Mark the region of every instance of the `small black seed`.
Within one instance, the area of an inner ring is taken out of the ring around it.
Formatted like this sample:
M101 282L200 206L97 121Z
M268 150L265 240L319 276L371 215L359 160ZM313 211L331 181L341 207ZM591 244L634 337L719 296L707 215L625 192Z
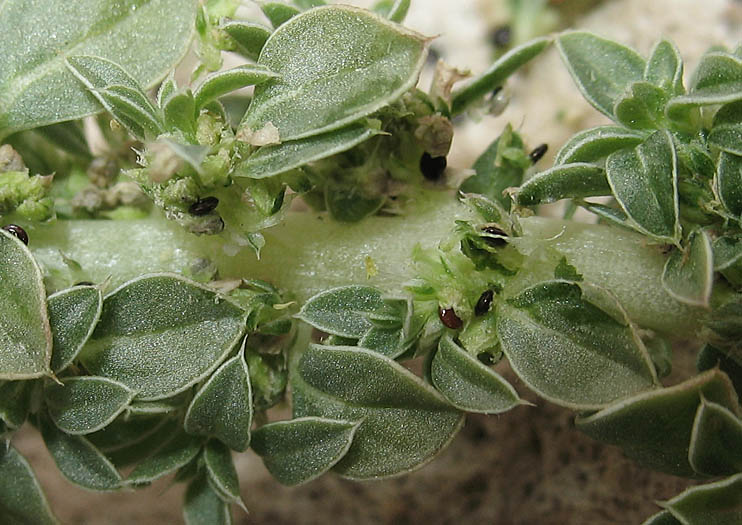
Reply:
M485 241L484 242L493 247L500 247L504 246L508 243L504 238L498 237L490 237L484 236L480 238ZM507 233L501 229L497 227L493 226L489 226L482 228L482 231L493 235L497 235L507 237Z
M492 42L495 47L501 48L506 47L510 44L511 40L512 32L510 26L506 25L498 27L493 31L491 36Z
M14 224L8 224L2 228L16 237L20 240L27 246L29 242L29 238L25 230L19 226Z
M75 282L74 286L93 286L94 284L93 282L87 281L81 281L76 283Z
M453 308L439 308L439 318L443 324L447 327L451 329L458 329L462 327L463 323L461 319L457 316Z
M206 215L214 210L218 206L219 200L215 197L211 196L203 199L199 199L189 207L189 214L196 216L201 216Z
M494 365L495 361L494 356L488 352L482 352L477 355L477 359L484 364L488 366Z
M535 164L544 156L548 149L548 145L544 143L540 145L535 148L529 153L529 157L532 163Z
M440 179L446 169L447 163L446 157L443 156L439 157L432 157L429 153L424 152L420 160L420 170L425 178L432 181L435 181Z
M479 316L483 315L489 311L494 295L494 290L488 289L482 293L477 302L475 308L475 315Z

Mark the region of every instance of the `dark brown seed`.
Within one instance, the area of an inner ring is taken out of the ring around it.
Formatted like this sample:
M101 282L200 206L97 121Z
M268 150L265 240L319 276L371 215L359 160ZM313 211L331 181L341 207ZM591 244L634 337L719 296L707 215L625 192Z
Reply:
M501 247L507 244L507 242L504 238L498 237L491 237L483 236L480 238L489 245L493 247ZM483 228L482 227L482 231L493 235L497 235L507 237L507 233L501 229L497 227L493 226L487 226Z
M462 327L463 323L461 319L457 316L453 308L439 308L439 318L443 324L447 327L451 329L458 329Z
M420 170L425 178L432 181L436 181L440 179L446 169L447 163L446 157L442 156L438 157L432 157L429 153L424 152L420 160Z
M25 230L19 226L14 224L8 224L2 228L16 237L20 240L27 246L29 242L29 238Z
M483 315L489 311L494 295L494 290L489 289L482 293L477 302L475 306L475 315L479 316Z
M508 25L502 25L504 26L497 27L492 33L491 39L494 46L499 48L506 47L510 44L512 34L511 29Z
M216 197L211 196L203 199L199 199L189 207L189 214L196 216L202 216L207 214L213 211L218 205L219 201Z
M529 153L529 157L532 163L535 164L544 156L548 149L548 145L544 143L540 145L535 148Z
M74 284L76 285L73 286L92 286L95 284L89 281L81 281Z
M488 352L482 352L477 355L478 360L484 364L488 366L494 365L495 361L494 356Z

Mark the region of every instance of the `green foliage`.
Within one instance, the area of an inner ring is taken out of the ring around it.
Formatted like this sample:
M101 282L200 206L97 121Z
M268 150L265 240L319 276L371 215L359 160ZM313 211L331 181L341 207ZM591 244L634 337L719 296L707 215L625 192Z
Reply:
M10 525L23 525L31 523L42 525L54 525L58 523L52 512L39 484L27 460L13 446L0 450L0 509L3 515L3 520Z

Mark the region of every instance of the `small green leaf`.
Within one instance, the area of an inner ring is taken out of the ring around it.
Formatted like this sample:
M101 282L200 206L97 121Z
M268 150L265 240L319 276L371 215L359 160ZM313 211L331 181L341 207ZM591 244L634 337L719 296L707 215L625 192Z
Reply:
M19 381L9 381L0 383L0 421L4 422L9 429L17 429L21 427L26 420L30 409L32 396L36 385L34 381L21 380Z
M672 297L687 304L708 308L712 289L714 268L711 241L706 232L702 230L697 230L690 235L685 251L675 250L669 256L662 275L662 285Z
M277 28L285 23L292 18L300 13L299 9L286 3L274 2L265 2L260 5L262 11L269 20L274 28Z
M355 123L340 129L302 139L286 142L276 145L265 146L260 148L237 167L234 175L238 177L248 177L256 179L271 177L291 170L304 165L348 150L383 132L359 123Z
M168 98L169 98L178 91L178 87L174 77L174 71L171 71L169 75L162 81L157 91L156 98L156 102L158 107L163 108Z
M372 350L392 359L393 359L404 353L406 349L405 342L405 335L404 330L400 327L394 327L372 326L361 338L358 342L358 346Z
M632 84L627 92L617 100L613 111L617 121L632 129L639 129L654 130L665 126L664 109L670 96L662 89L648 82L640 81Z
M738 474L727 479L690 488L663 504L682 524L726 525L736 525L742 522L742 474Z
M606 443L620 446L626 455L645 467L680 476L694 476L695 472L688 461L689 446L696 413L702 398L737 411L737 396L727 376L718 370L712 370L698 375L676 386L649 391L618 402L590 416L578 417L576 421L577 427L591 437Z
M319 134L343 127L388 105L414 86L424 61L427 42L425 38L363 10L347 6L327 6L310 10L294 17L271 36L262 50L259 63L282 77L256 87L254 98L240 127L254 133L270 124L278 129L281 142Z
M727 408L721 405L702 399L695 418L690 444L689 461L694 470L701 474L710 476L729 475L742 471L742 420Z
M463 415L452 407L435 390L397 363L372 351L356 347L337 347L310 345L303 355L292 379L294 417L314 416L343 421L361 421L348 452L332 469L340 474L353 479L381 478L402 474L425 464L441 451L450 441L463 423Z
M500 306L498 310L498 334L503 350L516 374L532 389L548 400L560 405L581 410L591 410L632 394L653 388L656 378L653 366L645 348L626 319L620 321L584 297L582 288L578 284L561 281L550 281L535 285ZM609 304L612 298L597 296Z
M239 482L238 476L235 468L230 449L220 442L212 439L205 447L203 456L210 483L215 492L227 503L237 503L244 508L240 493Z
M493 370L468 353L454 342L449 336L445 336L440 341L431 365L431 376L434 386L456 407L464 411L491 414L498 414L509 410L521 404L518 394L508 382Z
M105 454L120 449L139 443L146 439L167 423L167 419L158 415L132 415L125 412L104 428L99 431L89 434L86 437L91 443Z
M285 421L281 421L265 425L256 430L253 435L252 448L260 456L271 475L281 483L290 486L306 483L329 471L349 450L359 423L326 419L315 417L306 417Z
M189 435L179 429L174 436L171 432L170 440L157 451L138 464L126 479L126 483L132 485L139 485L149 483L161 477L174 471L190 462L201 451L201 443L199 439Z
M465 110L468 106L490 93L496 88L502 86L506 79L521 67L537 56L551 44L552 39L547 37L540 37L527 42L510 50L492 64L489 69L477 77L464 87L455 90L452 96L452 114L458 114Z
M99 319L102 307L102 296L100 288L92 286L76 286L49 296L47 305L53 340L51 367L55 373L59 373L72 363L92 333Z
M100 377L74 377L62 380L62 384L52 383L48 384L44 390L44 395L50 417L59 428L68 434L87 434L101 429L110 423L124 410L134 397L135 393L125 385L109 379Z
M724 372L729 377L737 393L742 392L742 364L726 353L707 343L699 352L697 357L696 364L698 371L705 371L717 368Z
M319 293L308 300L302 307L297 317L316 328L325 332L347 338L360 339L373 325L368 319L369 314L384 310L384 304L381 291L374 288L358 285L335 288Z
M554 165L595 162L607 156L616 151L638 145L644 140L645 136L639 132L616 126L600 126L579 132L572 137L557 153L554 161Z
M196 106L194 98L190 90L174 92L166 98L162 107L164 118L164 122L169 131L181 130L189 139L195 141L196 131Z
M632 149L625 149L612 153L606 160L606 174L614 195L625 212L636 224L637 229L661 241L677 244L681 232L678 218L677 167L677 156L672 138L667 131L657 131L651 135L641 144Z
M528 206L552 202L566 198L579 198L593 196L601 196L610 194L611 189L606 178L606 173L604 169L596 165L584 163L575 163L556 166L535 175L519 188L516 194L516 201L519 205Z
M13 447L1 446L0 451L0 513L5 524L10 525L57 525L58 521L53 515L42 489L31 467L25 458Z
M677 95L685 94L685 89L683 85L683 62L677 47L671 42L664 38L656 43L651 52L644 73L644 80L657 86L670 94Z
M229 504L223 501L213 489L207 478L206 474L204 474L190 482L186 492L183 513L186 525L232 525L232 518Z
M203 436L215 437L234 450L243 451L247 449L250 439L250 430L252 419L252 395L248 369L245 361L243 348L238 354L224 363L200 389L193 399L185 416L184 427L188 433Z
M271 34L271 30L263 25L246 21L238 20L231 20L222 23L220 27L232 38L236 45L235 52L251 60L257 61L263 47Z
M732 214L738 217L742 216L742 157L725 152L721 152L718 159L715 185L721 201L725 208Z
M245 324L245 313L223 297L203 286L174 275L154 275L141 277L124 284L105 298L101 318L90 340L79 356L90 374L108 377L124 384L137 392L137 398L141 400L154 400L173 396L206 377L214 370L241 338Z
M199 110L212 101L231 92L248 86L259 85L270 80L278 79L280 76L272 72L264 66L251 64L245 64L233 68L216 72L206 77L202 83L195 89L194 96L197 110Z
M153 431L141 436L141 439L120 443L119 446L111 446L105 452L106 455L117 468L131 467L152 457L154 451L159 451L174 438L173 436L182 434L182 425L178 420L170 418L163 418L161 424L156 427ZM92 434L88 437L92 442L92 437L97 434ZM108 431L107 427L103 432Z
M406 16L410 6L410 0L395 0L395 1L388 13L387 18L392 21L398 23L402 23Z
M118 490L122 485L122 478L110 460L106 457L84 437L75 435L69 435L60 430L49 420L42 418L41 423L41 432L46 446L60 471L69 481L89 490L100 491L109 491Z
M16 237L4 230L0 229L0 280L3 292L0 296L0 372L0 380L28 379L50 374L50 362L52 350L52 336L47 313L45 292L40 269L27 247Z
M735 102L721 107L714 116L713 122L713 126L707 138L708 143L728 153L740 156L742 156L742 102Z
M684 525L679 521L668 511L662 511L652 516L643 522L642 525Z
M613 119L613 110L616 102L631 84L643 79L645 67L645 60L633 50L617 43L587 32L573 31L560 34L556 40L557 47L575 83L587 101L606 116Z

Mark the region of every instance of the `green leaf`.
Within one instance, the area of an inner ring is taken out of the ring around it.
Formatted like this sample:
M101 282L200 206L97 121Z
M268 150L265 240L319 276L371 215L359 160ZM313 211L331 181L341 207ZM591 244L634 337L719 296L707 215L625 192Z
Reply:
M406 349L405 342L405 335L404 330L400 327L394 327L372 326L361 338L358 342L358 346L372 350L392 359L394 359L404 353Z
M178 91L178 87L174 77L174 71L171 71L165 79L161 83L157 91L156 98L157 107L163 108L168 98L174 95Z
M205 446L203 456L210 483L215 492L227 503L237 503L244 508L244 504L241 499L238 476L233 461L231 451L225 445L218 441L212 440Z
M577 418L576 423L578 428L594 439L621 447L627 456L639 462L642 466L679 476L694 476L695 472L688 461L689 446L696 413L702 397L731 409L737 409L736 394L727 376L718 370L712 370L698 375L676 386L649 391L618 402L592 415Z
M354 183L343 183L337 184L330 180L325 188L325 207L335 221L351 223L359 221L374 214L384 205L385 197L377 195L366 195L356 187Z
M133 415L125 412L104 428L96 432L87 435L86 437L91 443L105 454L142 442L168 423L167 418L156 415Z
M577 86L587 101L606 116L613 118L613 110L616 102L631 84L643 79L645 67L645 60L633 50L617 43L587 32L572 31L560 34L556 40L557 47L565 64Z
M354 285L331 289L320 293L308 299L296 316L314 327L325 332L347 338L360 339L373 325L367 316L385 309L381 291L371 287Z
M327 6L313 9L294 17L271 36L262 50L259 63L282 77L257 87L254 98L240 127L254 133L269 124L277 128L282 142L319 134L343 127L391 103L415 85L424 61L427 42L422 36L402 28L366 11L347 6Z
M226 70L218 71L206 77L202 83L195 89L194 96L197 110L199 110L212 101L231 92L248 86L259 85L268 81L278 79L280 76L272 72L264 66L251 64L245 64Z
M73 2L58 0L31 3L25 0L5 0L0 15L0 47L5 57L0 74L0 139L15 131L82 117L101 111L100 105L65 66L65 58L74 55L95 55L117 63L133 77L140 86L151 87L186 54L193 34L196 9L195 0L124 0L103 4L98 0L80 0Z
M721 405L703 399L697 411L690 443L689 461L694 470L700 474L712 476L729 475L742 471L742 420L727 408Z
M742 156L742 102L735 102L721 107L714 116L713 122L713 126L707 138L709 144L717 147L723 151L736 155Z
M199 439L189 435L178 429L174 436L171 432L171 437L164 446L138 464L126 479L126 483L130 485L140 485L149 483L180 468L190 462L201 451L201 443Z
M213 489L205 474L204 474L190 482L186 492L183 510L184 518L186 525L232 525L232 518L229 504L225 503Z
M67 57L67 64L70 70L100 103L107 110L125 127L135 136L140 139L144 139L146 134L155 137L163 132L163 126L160 116L136 80L120 66L112 61L95 56L78 55Z
M533 286L500 306L498 310L498 334L503 350L516 374L532 389L546 399L560 405L580 410L589 410L601 407L615 400L654 387L656 376L649 356L637 335L626 319L617 319L586 298L582 288L578 284L562 281L548 281ZM611 306L610 313L618 307L612 297L597 297ZM593 295L598 290L590 289Z
M554 165L595 162L607 156L616 151L638 145L644 140L645 136L639 132L616 126L600 126L579 132L572 137L557 153L554 161Z
M663 504L682 524L726 525L735 525L742 522L742 474L738 474L729 478L715 482L690 488Z
M737 393L742 392L742 364L724 352L709 344L705 344L699 352L697 356L696 364L698 371L705 371L717 368L724 372L729 377Z
M232 38L236 45L235 52L253 61L257 61L263 47L271 34L271 30L263 25L246 21L238 20L232 20L221 23L220 28L223 30Z
M32 397L35 389L36 383L31 381L23 380L19 381L8 381L0 384L0 421L4 422L9 429L17 429L21 427L26 420L31 406Z
M41 487L31 467L27 461L15 448L3 446L0 450L0 513L6 525L54 525L58 523L51 510Z
M254 431L251 448L260 456L271 475L284 485L293 486L308 482L330 470L349 450L359 423L326 419L315 417L305 417L286 421L281 421L265 425Z
M28 379L51 374L50 363L52 349L52 337L47 314L45 292L40 269L27 247L16 237L0 228L0 281L3 291L0 295L0 380Z
M433 384L454 406L464 411L494 414L505 412L521 404L520 400L516 391L508 382L493 370L468 353L453 341L448 335L440 340L436 353L431 364L431 376Z
M547 37L540 37L527 42L510 50L494 62L487 71L477 77L464 87L456 90L452 93L451 111L454 115L460 113L473 103L491 92L496 88L502 86L506 79L521 67L537 56L551 44L552 39Z
M685 251L676 250L671 253L664 268L662 279L663 286L672 297L684 303L708 308L712 289L714 268L711 241L707 233L702 230L696 230L690 235Z
M636 224L636 229L660 241L677 244L679 239L680 229L678 218L677 170L677 158L672 138L667 131L657 131L651 135L641 144L632 149L625 149L612 153L606 160L606 174L614 195L625 212Z
M361 421L349 450L332 469L340 474L353 479L382 478L401 474L421 466L429 461L447 445L459 429L463 421L463 415L452 407L433 389L396 362L371 351L356 347L337 347L310 345L303 355L292 378L294 417L314 416L342 421Z
M606 173L604 169L596 165L584 163L575 163L556 166L535 175L520 187L516 194L516 201L519 205L528 206L547 203L566 198L579 198L593 196L601 196L610 194L611 189L606 178Z
M661 511L644 521L641 525L684 525L676 519L669 511Z
M153 431L141 436L141 439L121 443L117 446L109 447L105 452L106 455L117 468L130 467L151 458L155 452L159 452L172 440L174 436L182 434L181 422L171 418L162 418L162 422ZM97 435L92 433L88 438L92 443L92 438ZM104 432L109 429L107 427Z
M402 23L407 15L410 5L410 0L395 0L395 1L388 13L387 18L392 21L398 23Z
M264 146L260 148L237 167L234 176L260 179L274 176L291 170L312 162L346 151L367 140L382 133L380 130L374 129L360 123L355 123L340 129L302 139L286 142L276 145Z
M640 81L632 84L626 93L617 100L613 111L617 121L632 129L639 129L654 130L665 126L664 110L670 96L662 89L646 81Z
M252 395L248 369L245 361L243 348L238 354L224 363L200 389L193 399L185 416L184 427L188 433L203 436L215 437L234 450L243 451L247 449L250 439L250 429L252 421Z
M51 367L54 373L59 373L72 363L92 333L99 319L102 307L102 296L100 288L92 286L76 286L49 296L47 305L53 340L53 347L51 361Z
M106 378L98 377L73 377L62 380L62 384L48 384L44 390L44 395L51 419L63 431L68 434L87 434L101 429L110 423L128 406L136 393L121 383Z
M742 157L725 152L721 152L718 159L715 184L720 200L729 213L737 217L742 216Z
M300 13L299 9L286 3L276 2L265 2L260 5L262 11L269 20L274 28L277 28L285 23L292 18Z
M60 471L69 481L89 490L100 491L109 491L118 490L122 485L121 476L111 462L94 446L85 437L74 435L69 435L60 430L49 420L42 418L40 423L42 436L46 446Z
M161 274L141 277L124 284L105 298L101 318L90 340L79 357L90 374L108 377L124 384L137 392L137 399L152 400L169 397L186 389L209 375L219 364L240 339L244 331L245 313L223 297L209 289L178 276Z
M677 47L671 42L664 38L656 43L651 52L644 73L644 80L653 84L664 90L669 94L680 95L685 93L685 89L683 85L683 62Z
M195 142L196 132L196 106L194 98L190 91L172 92L165 100L162 106L165 126L171 131L178 130L182 131L189 139Z

